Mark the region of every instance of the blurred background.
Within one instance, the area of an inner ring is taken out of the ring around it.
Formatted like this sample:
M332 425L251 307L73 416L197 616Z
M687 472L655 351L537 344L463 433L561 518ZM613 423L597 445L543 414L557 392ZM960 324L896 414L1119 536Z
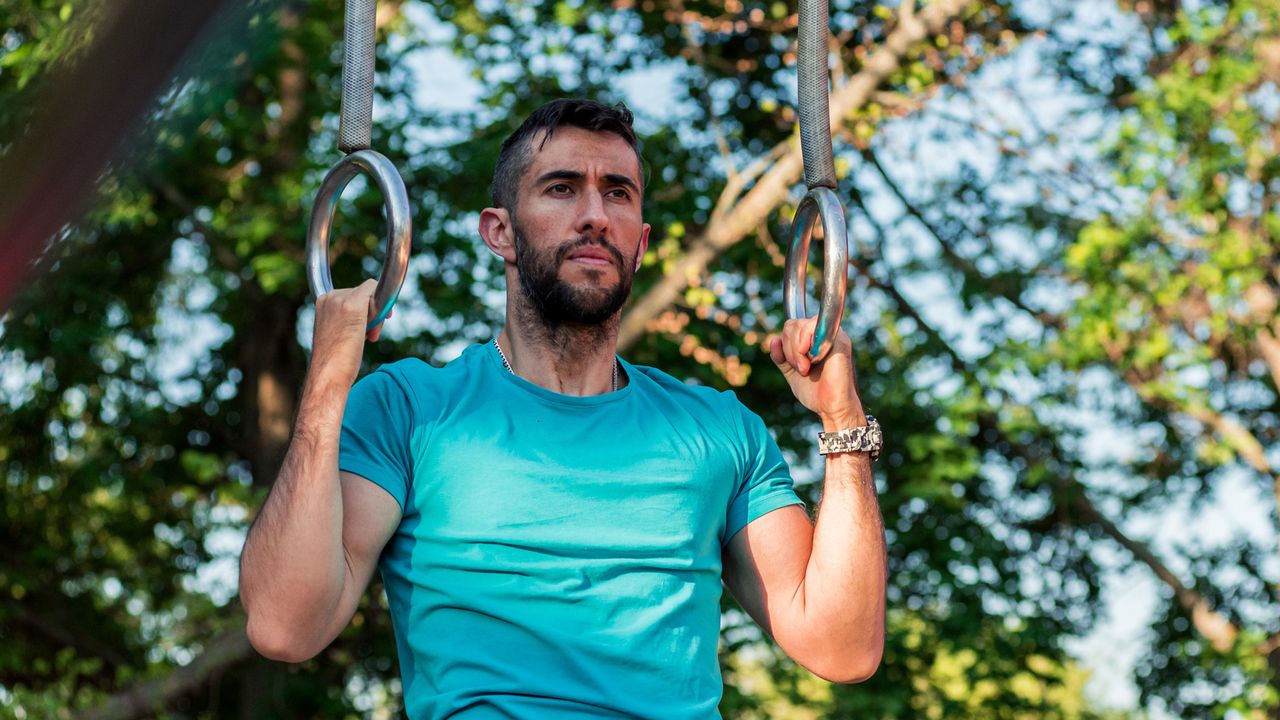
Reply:
M831 686L791 664L726 598L722 652L725 718L1280 718L1280 446L1280 209L1280 3L1273 0L831 0L834 144L853 239L845 327L854 340L863 400L885 427L887 447L876 468L890 557L887 653L877 676L859 686ZM11 220L54 209L38 244L0 236L0 539L0 716L19 718L388 718L400 716L400 681L382 588L375 582L349 630L316 660L292 667L259 659L245 642L235 566L246 529L278 470L307 361L312 307L303 268L305 222L320 179L336 159L343 7L339 0L249 1L182 25L120 27L128 1L5 0L0 10L0 182ZM782 322L782 265L792 212L803 194L796 131L795 3L791 0L381 1L374 145L402 170L414 209L412 265L394 317L366 354L366 367L412 355L440 365L501 326L502 270L474 232L500 142L539 103L565 94L625 103L635 111L649 173L645 214L655 231L622 326L621 352L628 360L735 393L773 429L810 501L820 492L815 419L796 404L759 342ZM379 272L383 226L377 189L355 180L340 203L333 272L340 287ZM75 113L103 120L132 101L138 122L102 142L48 139L48 128ZM156 57L154 92L101 47L113 36L144 56L176 42L181 53ZM84 192L58 182L56 171L84 159ZM75 90L89 65L115 95Z

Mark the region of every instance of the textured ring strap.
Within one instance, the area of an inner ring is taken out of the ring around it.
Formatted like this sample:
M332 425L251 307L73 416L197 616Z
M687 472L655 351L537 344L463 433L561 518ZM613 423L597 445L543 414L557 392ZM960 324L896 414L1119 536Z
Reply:
M833 190L837 187L830 127L828 53L829 21L828 0L800 0L798 22L798 47L797 74L800 134L805 180L809 191L795 211L784 277L784 295L787 317L794 320L807 317L805 283L810 242L816 223L821 220L824 238L823 281L814 338L808 355L816 363L827 355L839 330L845 302L848 267L848 240L844 207Z
M829 65L828 61L829 13L827 0L800 0L798 19L798 49L797 68L800 135L806 185L811 189L817 187L837 187L832 149L829 110Z
M342 75L342 86L341 118L339 133L339 149L347 154L370 147L375 74L376 0L347 0L345 4L344 45L344 57Z

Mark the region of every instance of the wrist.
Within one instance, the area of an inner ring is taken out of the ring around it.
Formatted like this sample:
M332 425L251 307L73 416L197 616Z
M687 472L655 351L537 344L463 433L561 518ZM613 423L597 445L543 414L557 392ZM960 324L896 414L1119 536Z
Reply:
M304 382L299 401L298 414L300 418L319 418L333 413L335 409L339 421L344 409L354 381L343 376L330 376L320 373L308 374Z
M303 394L331 397L337 395L344 397L351 389L359 375L359 363L350 364L341 362L329 362L319 361L313 357L312 361L304 378L303 389Z
M871 461L879 458L883 444L883 432L877 420L869 415L863 419L864 425L845 425L826 430L818 435L818 452L829 457L834 454L853 453L869 453Z
M867 417L862 408L860 406L831 412L820 412L819 416L824 432L835 432L840 430L865 426L868 424Z

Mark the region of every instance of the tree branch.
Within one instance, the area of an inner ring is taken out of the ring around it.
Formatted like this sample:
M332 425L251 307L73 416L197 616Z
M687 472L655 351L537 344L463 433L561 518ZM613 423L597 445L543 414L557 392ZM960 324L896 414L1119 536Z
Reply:
M798 140L794 136L780 145L786 146L785 152L728 213L713 218L704 232L693 240L687 252L659 282L639 298L622 320L619 332L618 348L627 349L641 337L647 324L676 300L692 278L700 276L715 258L748 235L787 197L791 187L801 178L803 166ZM974 0L939 0L911 17L903 17L899 25L886 39L881 49L869 56L860 71L831 94L830 107L833 128L840 127L844 118L871 98L875 90L901 66L910 49L930 34L939 34L953 17L972 4Z
M1200 634L1205 637L1216 650L1224 653L1230 650L1239 634L1239 629L1224 616L1214 610L1204 596L1183 584L1179 578L1155 556L1154 552L1145 544L1127 536L1124 532L1094 506L1078 483L1074 483L1077 490L1073 499L1073 508L1105 534L1127 549L1137 559L1150 568L1161 581L1172 588L1176 600L1190 616L1193 625Z
M1073 477L1062 477L1062 486L1071 499L1070 506L1083 520L1095 526L1106 535L1128 550L1138 560L1149 567L1160 580L1171 587L1179 604L1190 616L1194 627L1218 652L1227 652L1234 644L1240 632L1226 617L1215 611L1204 596L1186 585L1164 564L1147 545L1128 536L1089 500L1086 487ZM894 299L902 313L913 317L925 333L949 353L954 370L974 377L973 371L937 331L930 327L908 301L889 284L881 287ZM1020 444L1005 435L995 417L990 417L988 424L1010 447L1019 448ZM1028 453L1025 459L1032 460Z
M1274 289L1267 282L1257 282L1245 289L1243 294L1248 312L1243 321L1261 326L1255 340L1258 346L1258 353L1267 365L1277 392L1280 392L1280 342L1277 338L1280 333L1280 323L1273 321L1280 302Z
M1128 550L1138 560L1150 568L1156 576L1173 590L1176 600L1191 618L1193 626L1219 652L1229 652L1239 634L1238 628L1223 615L1213 609L1208 600L1200 593L1184 584L1155 554L1149 546L1128 536L1089 500L1086 487L1073 477L1061 477L1060 482L1070 500L1070 507L1080 519L1097 527L1104 534ZM900 313L912 317L918 323L922 331L949 354L954 370L970 377L977 377L973 370L937 331L933 329L900 293L888 283L878 284L898 305ZM986 424L1013 448L1022 448L1021 444L1006 435L999 426L997 417L986 417ZM1265 656L1269 651L1265 646L1259 649ZM1024 456L1029 462L1033 460L1029 453Z
M82 632L77 632L60 619L45 617L33 611L24 603L11 602L7 604L18 621L31 630L56 644L79 649L102 660L106 664L113 669L128 665L129 661L121 652L89 635Z
M242 621L231 629L214 638L192 662L176 669L164 676L137 683L109 697L99 706L82 711L73 716L74 720L127 720L153 714L182 696L197 690L212 676L250 658L253 653Z
M944 236L943 232L925 217L922 212L908 199L896 181L889 174L869 147L861 151L862 156L877 172L885 184L904 207L908 215L916 220L936 241L944 257L963 275L988 280L971 260L960 255L954 247L958 242L957 238ZM1054 320L1031 308L1017 294L1010 292L999 292L1000 296L1025 313L1039 319L1046 324L1051 324Z
M1219 412L1207 404L1187 401L1180 403L1155 395L1146 383L1148 379L1133 367L1121 375L1144 402L1169 412L1186 414L1222 438L1238 457L1257 472L1268 477L1272 481L1273 493L1277 506L1277 512L1280 512L1280 474L1267 458L1264 446L1251 431L1237 420Z

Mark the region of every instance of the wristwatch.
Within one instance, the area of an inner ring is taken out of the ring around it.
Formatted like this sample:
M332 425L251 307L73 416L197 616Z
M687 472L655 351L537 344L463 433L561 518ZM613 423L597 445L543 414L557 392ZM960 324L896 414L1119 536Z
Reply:
M835 432L823 432L818 435L819 452L824 455L845 452L869 452L872 460L878 459L883 443L883 435L878 421L872 416L867 415L867 426L843 429Z

